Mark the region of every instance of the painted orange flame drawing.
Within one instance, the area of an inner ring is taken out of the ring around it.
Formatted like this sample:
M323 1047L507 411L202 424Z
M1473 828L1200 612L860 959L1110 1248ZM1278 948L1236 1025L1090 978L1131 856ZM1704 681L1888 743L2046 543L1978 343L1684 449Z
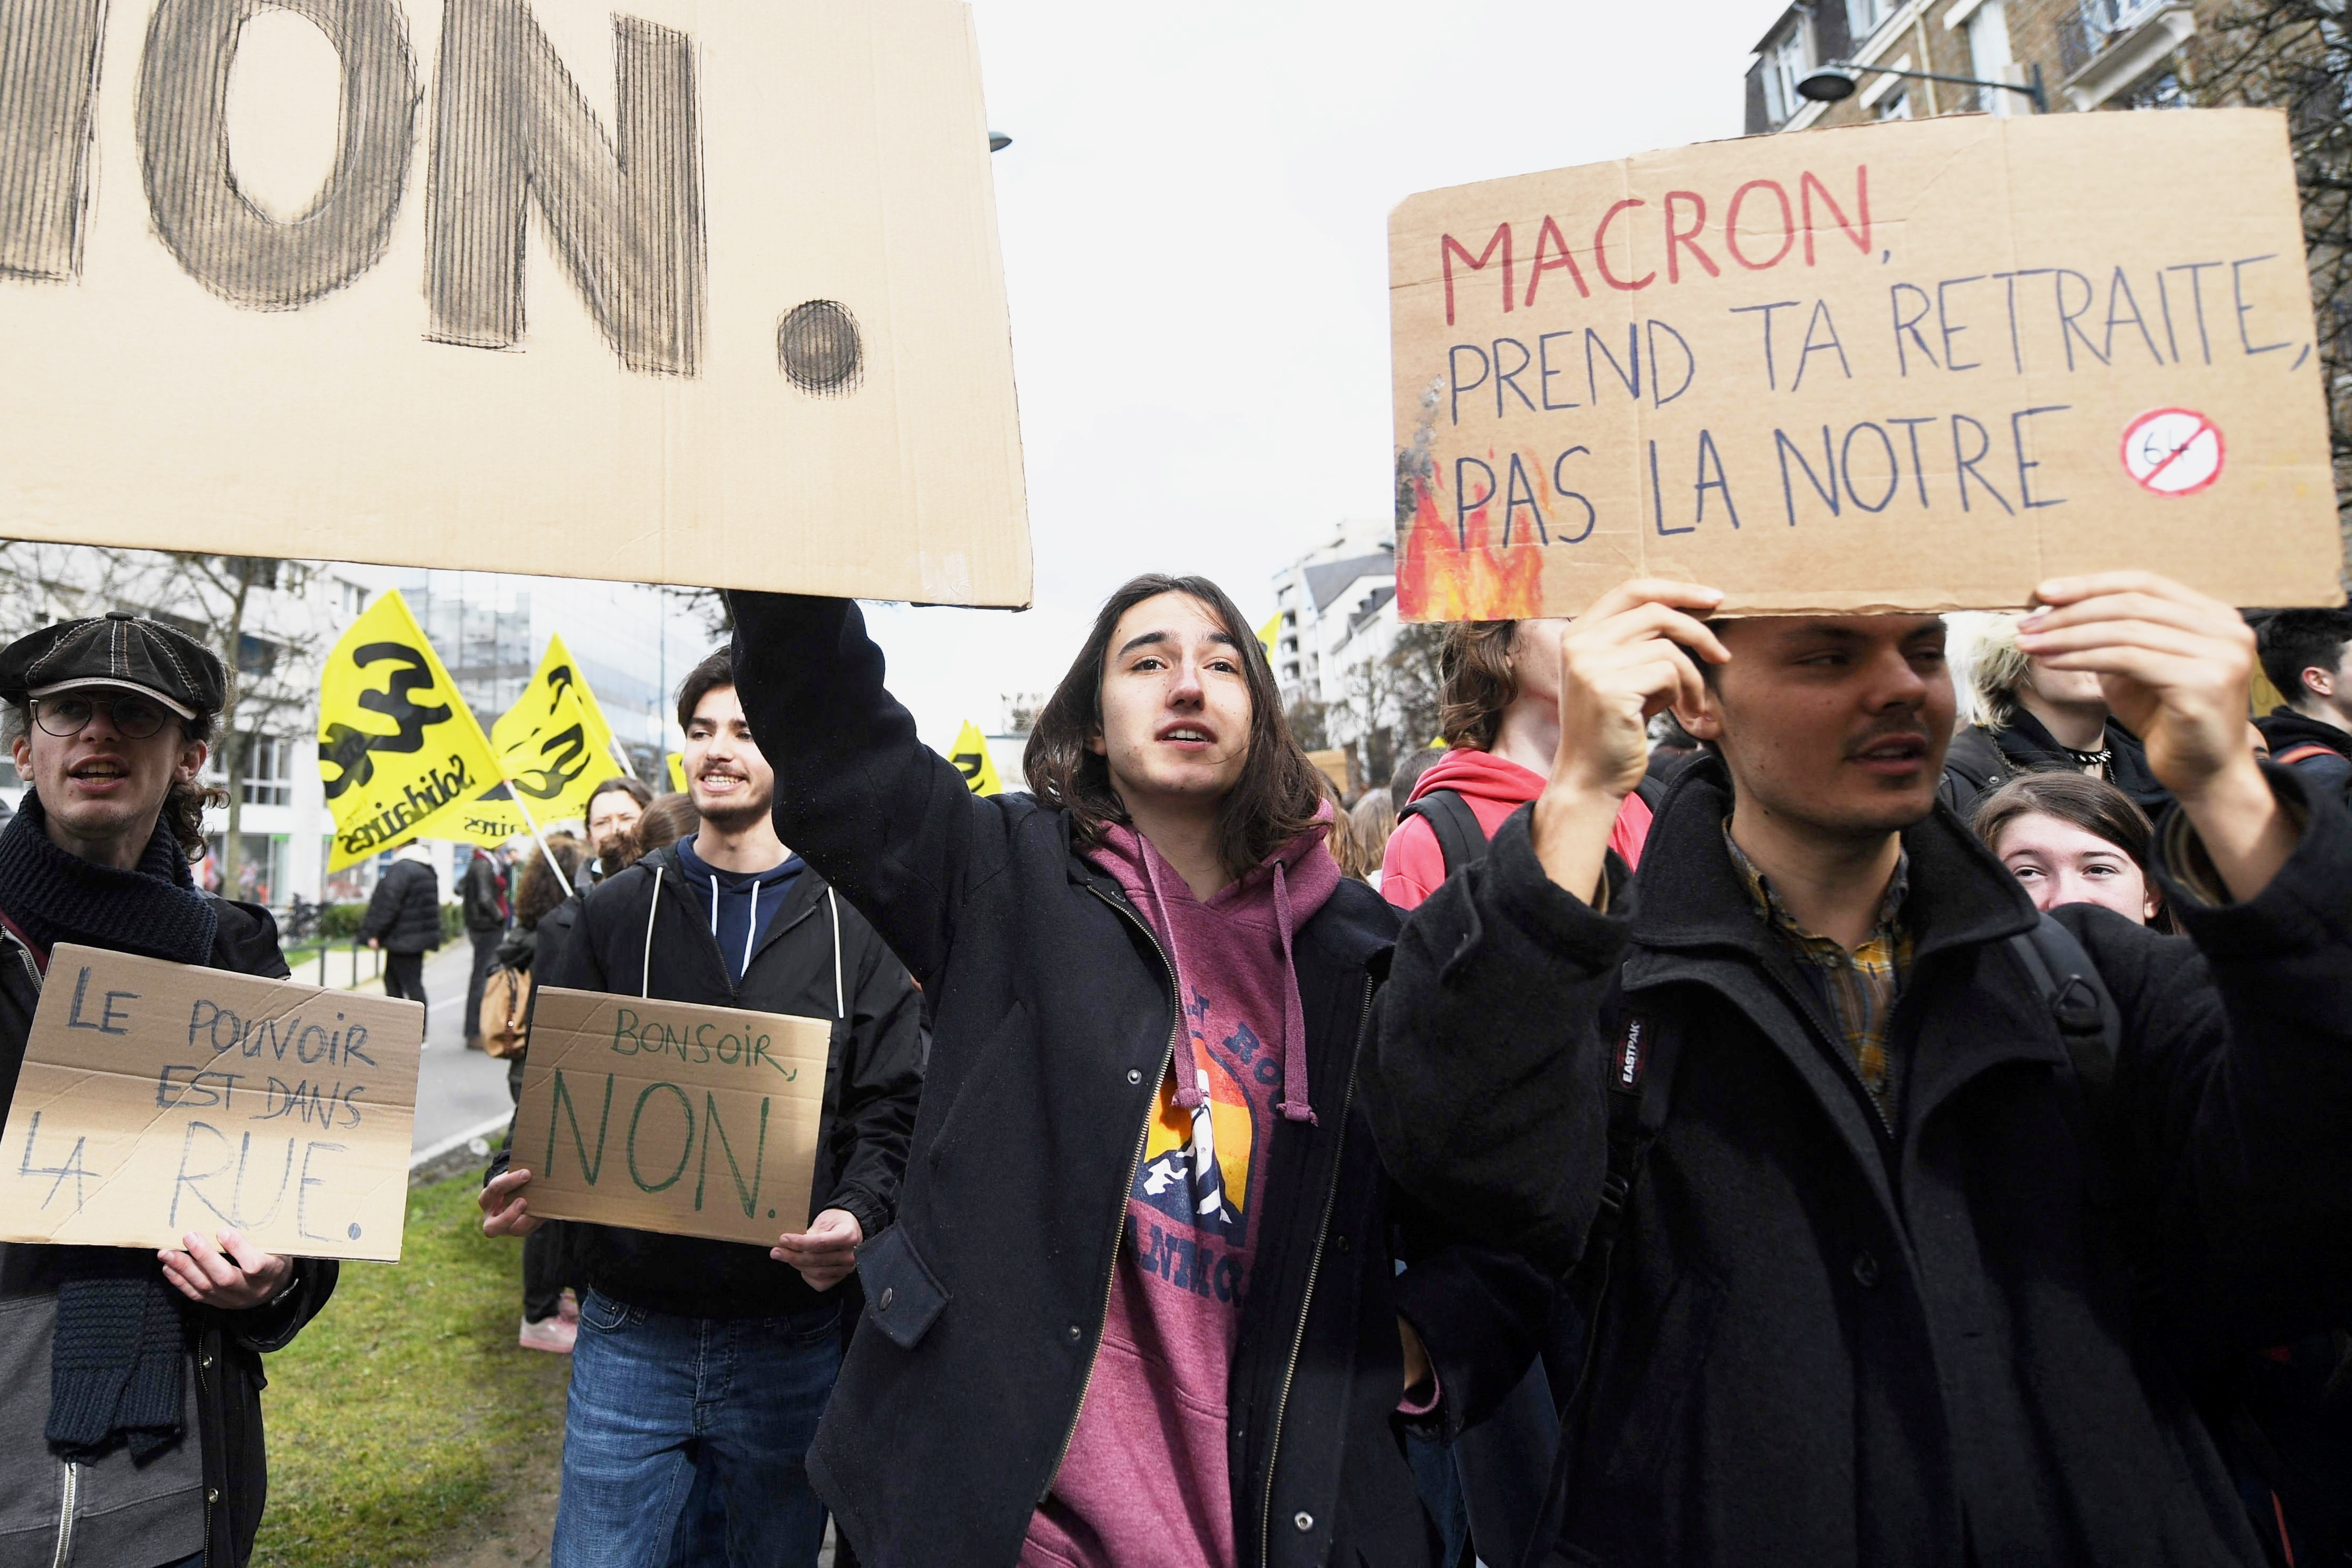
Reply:
M1410 506L1409 520L1401 534L1397 584L1400 616L1410 621L1443 621L1514 619L1541 615L1542 545L1532 536L1505 544L1496 539L1507 525L1492 517L1492 500L1464 514L1458 528L1444 519L1436 492L1443 480L1425 454L1409 448L1399 452L1399 500Z

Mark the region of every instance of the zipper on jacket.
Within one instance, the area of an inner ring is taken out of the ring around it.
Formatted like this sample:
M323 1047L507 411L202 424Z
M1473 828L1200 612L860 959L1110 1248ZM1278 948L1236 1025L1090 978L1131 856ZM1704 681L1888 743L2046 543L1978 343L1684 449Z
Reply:
M65 1461L65 1480L57 1543L52 1568L68 1568L72 1557L72 1545L79 1490L79 1464L69 1459Z
M1155 1082L1143 1122L1138 1131L1129 1173L1122 1185L1111 1237L1111 1265L1104 1279L1095 1335L1095 1348L1081 1385L1080 1396L1037 1503L1043 1506L1071 1446L1098 1359L1101 1336L1107 1325L1108 1306L1115 1280L1120 1236L1126 1221L1128 1206L1148 1143L1151 1121L1156 1113L1159 1084ZM1161 961L1168 978L1171 1019L1159 1080L1165 1081L1172 1067L1181 1014L1178 977L1162 946L1140 918L1089 883L1088 890L1142 932Z
M1346 1134L1373 993L1373 982L1367 975L1355 1047L1350 1058L1350 1070L1341 1104L1329 1184L1307 1275L1292 1345L1276 1403L1265 1469L1265 1479L1261 1512L1260 1568L1269 1565L1272 1509L1279 1448L1288 1397L1294 1384L1344 1164Z

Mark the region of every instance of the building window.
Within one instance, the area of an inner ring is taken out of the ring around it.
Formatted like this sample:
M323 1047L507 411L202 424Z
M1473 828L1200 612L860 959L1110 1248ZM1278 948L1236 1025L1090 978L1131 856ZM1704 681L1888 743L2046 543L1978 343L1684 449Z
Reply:
M1904 120L1913 118L1907 89L1900 89L1888 93L1878 100L1873 111L1879 120Z
M1879 27L1896 6L1895 0L1845 0L1850 37L1857 50ZM1861 58L1859 52L1853 57Z
M2106 109L2133 110L2175 109L2190 107L2190 99L2179 82L2175 66L2168 63L2146 76L2102 106Z
M244 778L241 787L242 802L247 805L282 806L291 805L295 742L289 737L257 736L246 737Z
M1963 24L1970 59L1970 74L1985 81L2010 81L2013 60L2003 0L1984 0ZM2013 112L2015 94L1991 88L1968 89L1962 109L2004 117Z
M1763 82L1768 117L1774 127L1784 123L1804 106L1795 89L1808 69L1806 41L1801 20L1767 47L1764 61Z

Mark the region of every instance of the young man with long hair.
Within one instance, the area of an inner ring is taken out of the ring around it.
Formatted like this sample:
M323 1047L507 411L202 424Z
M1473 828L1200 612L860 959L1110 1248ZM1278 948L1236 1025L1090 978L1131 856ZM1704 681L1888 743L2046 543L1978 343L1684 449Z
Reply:
M2244 742L2252 637L2234 611L2159 577L2123 572L2044 582L2018 645L2051 671L2090 674L2177 803L2158 828L2157 874L2188 936L2171 938L2089 904L2040 914L2012 876L1936 797L1955 703L1937 616L1780 616L1713 622L1716 591L1643 580L1604 594L1561 642L1559 749L1542 794L1407 924L1382 1002L1368 1097L1385 1160L1407 1190L1566 1277L1593 1313L1594 1354L1565 1418L1547 1563L2261 1563L2263 1558L2191 1397L2204 1371L2326 1322L2352 1292L2351 816L2290 769L2259 768ZM1645 719L1664 706L1717 751L1682 772L1661 807L1638 878L1603 877L1611 826L1646 766Z
M1401 1423L1453 1421L1501 1392L1457 1343L1525 1359L1549 1291L1518 1260L1454 1249L1397 1281L1391 1228L1425 1223L1391 1207L1360 1111L1358 1066L1374 979L1397 917L1369 886L1343 880L1324 845L1326 807L1313 767L1288 732L1264 654L1228 596L1205 579L1143 576L1113 594L1036 723L1023 764L1033 794L975 797L884 687L883 660L850 601L734 593L740 687L756 733L791 738L776 791L779 828L909 962L935 1013L932 1054L897 1225L859 1253L868 1308L810 1462L820 1489L866 1563L1084 1566L1433 1562L1432 1537L1402 1455Z
M267 1493L261 1354L287 1344L333 1292L337 1263L266 1254L235 1229L187 1232L171 1250L0 1244L0 1563L104 1563L115 1568L239 1568L250 1555ZM202 771L226 695L226 667L207 648L161 622L119 613L52 624L0 649L0 695L16 766L31 787L0 837L0 1120L6 1118L54 946L68 942L280 979L289 973L267 910L207 895L194 885L189 861L204 852Z

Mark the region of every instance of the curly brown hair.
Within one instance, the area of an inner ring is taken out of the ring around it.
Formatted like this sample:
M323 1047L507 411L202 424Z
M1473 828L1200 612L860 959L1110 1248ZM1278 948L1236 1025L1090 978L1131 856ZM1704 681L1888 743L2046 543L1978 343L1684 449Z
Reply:
M1449 626L1439 653L1441 682L1439 729L1447 747L1491 750L1502 716L1517 695L1518 686L1508 658L1517 622L1513 620L1458 622Z
M526 929L534 929L541 920L565 901L565 884L577 885L579 870L587 858L584 846L575 836L561 832L547 835L547 848L564 874L562 883L551 873L547 854L534 855L525 863L518 876L513 904L516 922Z
M1110 783L1107 760L1088 745L1102 731L1101 691L1109 644L1122 616L1136 605L1168 592L1189 596L1207 610L1240 653L1251 706L1249 747L1240 778L1218 807L1219 852L1229 873L1239 874L1316 824L1322 801L1323 778L1298 745L1288 726L1265 653L1230 597L1206 577L1148 574L1132 579L1106 600L1081 651L1036 718L1024 754L1024 779L1039 801L1070 813L1073 841L1082 847L1097 842L1106 828L1129 821Z

